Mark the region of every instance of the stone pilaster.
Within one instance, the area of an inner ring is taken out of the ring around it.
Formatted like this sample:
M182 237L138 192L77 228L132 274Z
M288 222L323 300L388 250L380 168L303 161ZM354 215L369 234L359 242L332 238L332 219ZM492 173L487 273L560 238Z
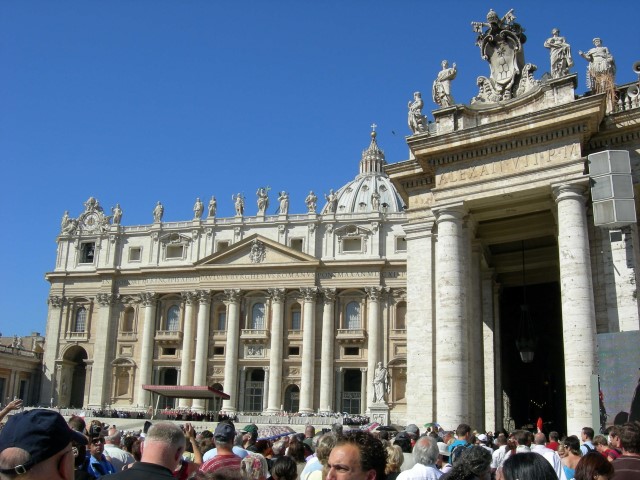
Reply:
M181 372L179 384L182 386L188 386L193 384L192 375L192 364L194 337L194 307L197 300L195 292L180 292L185 305L183 333L183 339L181 355ZM191 406L191 399L180 398L178 404L179 408L187 408Z
M342 396L343 392L343 382L344 370L341 366L335 369L335 408L338 413L343 410Z
M585 185L568 185L556 186L553 191L557 207L558 237L564 352L566 392L567 426L567 433L578 435L584 426L597 426L599 422L592 409L592 376L597 374L595 342L596 329L595 324L595 312L591 271L589 242L587 227Z
M468 312L469 363L470 381L469 389L470 395L468 404L471 425L480 431L486 431L484 423L485 403L484 372L484 347L482 305L482 295L481 291L482 281L480 273L481 255L482 255L480 243L468 241L464 244L470 247L470 262L468 263L469 277L468 289L469 293ZM466 228L469 238L473 237L471 228Z
M267 290L271 300L272 316L269 372L270 370L270 379L268 393L268 400L266 410L267 413L276 413L280 411L280 407L282 403L282 379L283 357L284 317L284 296L285 290L280 288L272 288Z
M112 308L113 303L118 297L110 293L97 293L97 301L99 305L98 318L96 329L96 337L97 341L94 343L93 366L92 385L91 392L88 403L88 408L99 408L110 402L105 401L109 395L110 387L109 383L111 366L111 361L109 353L113 336L113 326L116 322L111 322Z
M199 303L199 308L197 318L197 327L194 375L194 385L203 386L207 386L207 367L209 339L210 323L210 315L211 295L210 291L200 290L196 292ZM205 410L205 400L196 398L193 402L193 409L199 411Z
M381 334L380 303L381 287L366 287L365 291L367 295L368 316L368 338L367 361L367 388L366 405L368 410L374 402L374 390L373 386L376 367L378 362L381 361Z
M303 327L302 361L301 376L300 398L299 413L313 413L314 383L315 351L315 312L317 292L317 287L306 287L300 289L303 296Z
M263 367L263 369L265 373L264 377L263 390L263 403L262 407L263 411L266 411L269 392L270 388L269 389L270 383L270 367Z
M373 389L372 384L370 389L369 387L368 380L367 368L360 368L361 374L361 386L360 409L361 414L366 414L366 400L368 397L368 391Z
M482 319L482 330L484 350L483 353L484 375L484 425L486 430L492 431L496 431L497 422L496 411L496 398L501 397L497 393L495 382L495 375L496 369L495 358L500 355L500 351L495 347L495 338L499 337L499 333L494 326L494 306L493 302L494 288L493 271L487 270L482 270L481 275Z
M241 294L240 289L229 289L225 291L225 298L224 302L227 307L227 339L225 351L224 384L224 392L230 395L230 399L223 401L222 409L224 412L235 413L238 407L238 398L237 394L238 390L238 361L240 314L239 305Z
M56 360L58 353L59 341L48 341L44 354L44 368L40 393L40 404L52 405L58 399L54 399L56 382L55 371ZM48 301L48 314L46 332L46 338L51 339L60 339L62 334L62 321L63 317L62 312L62 308L66 301L66 297L55 295L50 295Z
M464 324L467 320L467 282L464 276L464 264L469 261L467 249L463 247L463 219L466 214L466 209L460 205L437 211L438 239L438 246L436 272L437 303L436 318L436 356L440 367L437 373L438 400L437 415L438 422L444 425L456 425L468 421L468 400L469 390L468 367L468 357Z
M321 291L323 296L324 304L322 324L322 343L320 381L320 399L319 408L321 412L334 412L334 407L333 401L334 395L334 382L333 378L334 364L334 338L335 334L334 327L334 309L336 292L336 288L326 288Z
M156 316L157 294L150 292L145 292L140 294L140 300L145 310L141 351L140 356L140 375L137 381L137 387L136 404L143 406L151 406L150 393L142 389L143 385L152 384L152 375L154 344L154 337L156 329Z

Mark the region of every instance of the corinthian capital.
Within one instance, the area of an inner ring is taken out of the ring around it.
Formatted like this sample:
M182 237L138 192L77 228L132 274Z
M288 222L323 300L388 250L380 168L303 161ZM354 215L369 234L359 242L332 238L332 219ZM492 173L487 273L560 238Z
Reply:
M321 291L322 296L323 295L324 299L324 303L331 303L335 301L336 295L336 288L325 288L321 289Z
M66 299L64 296L50 295L48 299L48 304L53 308L60 308L66 303Z
M211 292L208 290L198 290L195 292L199 301L200 305L205 305L211 302Z
M98 302L100 306L108 306L112 304L117 298L119 296L109 293L98 293L96 297Z
M285 290L286 289L280 288L269 288L268 290L268 294L270 298L273 302L282 302L284 298Z
M149 306L154 305L157 300L158 296L159 295L154 292L143 292L139 294L139 298L142 305L146 307Z
M241 290L239 289L227 289L225 290L224 291L224 302L227 303L237 303L240 301L241 295Z
M379 301L382 292L382 288L380 287L365 287L365 292L366 292L369 299L369 300L374 301Z
M196 292L185 291L180 293L182 299L187 305L191 305L196 301L197 295L196 297Z
M304 301L308 302L315 301L318 293L318 287L301 287L300 290L303 297Z

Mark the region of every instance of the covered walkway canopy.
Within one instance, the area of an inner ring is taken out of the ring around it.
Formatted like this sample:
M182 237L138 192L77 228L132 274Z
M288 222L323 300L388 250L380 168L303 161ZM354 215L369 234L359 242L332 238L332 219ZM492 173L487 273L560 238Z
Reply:
M161 396L173 398L204 399L212 399L218 397L226 400L231 398L229 395L221 391L208 386L187 386L165 385L143 385L143 389L152 393L152 395L157 395L157 399L156 402L151 402L156 404L154 411L153 417L155 417L155 413L158 407L158 403Z

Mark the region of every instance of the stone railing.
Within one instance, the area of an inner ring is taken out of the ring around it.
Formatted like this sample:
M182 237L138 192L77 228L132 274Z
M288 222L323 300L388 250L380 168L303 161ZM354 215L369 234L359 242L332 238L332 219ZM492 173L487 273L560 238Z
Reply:
M640 85L637 83L633 83L616 88L616 101L615 112L625 111L640 107Z
M42 353L30 351L23 348L14 347L10 346L0 345L0 353L4 353L13 355L18 356L40 359L42 358Z

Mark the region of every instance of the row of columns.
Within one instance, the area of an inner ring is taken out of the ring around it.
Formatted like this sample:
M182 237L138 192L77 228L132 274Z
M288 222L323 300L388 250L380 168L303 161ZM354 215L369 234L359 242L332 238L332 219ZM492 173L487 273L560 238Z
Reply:
M480 270L480 252L472 247L473 232L467 221L468 211L463 203L433 210L435 222L427 220L420 225L408 225L408 316L407 321L408 383L416 382L421 395L411 395L412 388L408 388L408 416L435 418L440 424L454 426L472 421L475 425L498 420L501 402L498 359L493 356L494 348L499 348L497 295L491 272ZM585 425L595 425L591 405L591 387L596 370L595 329L595 313L586 210L586 187L577 183L555 186L553 193L557 208L558 240L565 367L568 431L576 433ZM435 353L432 359L417 352L426 345L432 345ZM437 224L437 244L430 231ZM435 377L437 386L428 381L427 377ZM434 392L434 396L424 395L424 391ZM436 371L434 361L441 367Z
M303 302L303 330L299 413L314 413L316 305L320 295L324 301L322 333L323 349L321 355L319 407L321 411L331 411L334 400L334 349L335 331L334 318L335 288L302 287L301 291ZM182 292L185 305L185 313L181 365L180 385L207 385L208 338L211 296L208 291ZM285 288L272 288L268 290L272 313L269 372L270 376L269 387L266 392L266 413L275 413L281 410L283 392L282 388ZM224 302L227 308L227 329L224 374L224 390L231 398L222 402L222 411L236 412L238 407L240 311L241 290L228 288L224 293ZM142 338L140 374L136 382L137 398L140 404L149 405L149 393L142 389L144 385L152 383L152 374L157 294L145 293L140 296L145 311ZM367 385L372 383L376 363L380 361L381 333L380 296L382 292L382 287L367 287L366 291L369 300L368 305L369 333ZM195 410L204 410L204 400L195 400L191 406L188 399L181 399L178 407L185 408L190 406ZM194 329L194 308L199 301L197 321ZM192 367L194 337L196 338L195 349L195 363ZM372 388L370 390L368 405L372 403Z

